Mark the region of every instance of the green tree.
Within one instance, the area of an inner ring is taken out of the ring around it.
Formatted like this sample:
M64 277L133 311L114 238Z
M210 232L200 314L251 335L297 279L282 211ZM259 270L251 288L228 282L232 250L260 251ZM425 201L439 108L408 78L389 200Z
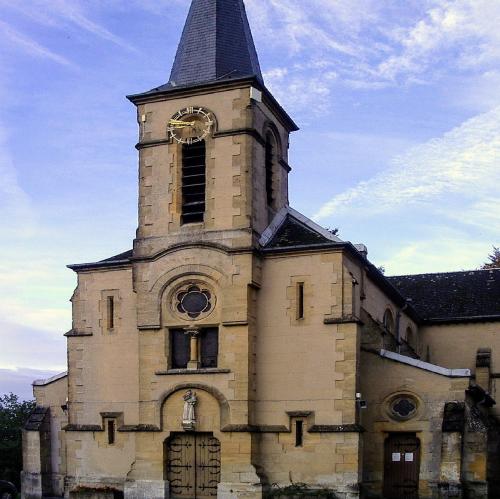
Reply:
M22 428L35 407L35 401L20 401L17 395L11 393L0 396L0 479L7 480L15 484L19 489L20 483L20 473L22 469Z
M500 268L500 247L497 247L493 246L493 252L488 257L490 262L486 262L481 268L482 269L487 269Z

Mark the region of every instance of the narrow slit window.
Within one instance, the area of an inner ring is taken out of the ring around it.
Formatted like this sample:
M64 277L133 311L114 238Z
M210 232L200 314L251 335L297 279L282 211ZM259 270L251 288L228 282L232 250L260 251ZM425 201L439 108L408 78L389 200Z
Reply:
M113 420L108 420L107 423L108 443L109 445L113 445L115 442L115 421Z
M296 420L295 431L295 447L302 447L303 445L303 421L299 420L297 422Z
M108 296L107 299L107 329L109 330L113 330L115 325L115 308L114 297L112 296Z
M197 223L203 222L206 206L206 146L204 141L193 144L184 144L182 148L182 224Z
M303 319L304 317L304 283L298 283L297 286L297 319Z
M274 149L271 137L268 137L266 142L265 153L265 162L266 184L266 195L267 203L270 207L272 205L274 200L273 183L273 175L274 153Z

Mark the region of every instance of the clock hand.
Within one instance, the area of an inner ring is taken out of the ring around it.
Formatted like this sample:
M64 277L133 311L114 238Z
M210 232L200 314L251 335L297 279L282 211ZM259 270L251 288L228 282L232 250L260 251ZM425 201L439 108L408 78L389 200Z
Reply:
M169 121L169 126L173 128L179 128L194 127L196 123L195 121L188 122L179 120L175 120L173 119Z

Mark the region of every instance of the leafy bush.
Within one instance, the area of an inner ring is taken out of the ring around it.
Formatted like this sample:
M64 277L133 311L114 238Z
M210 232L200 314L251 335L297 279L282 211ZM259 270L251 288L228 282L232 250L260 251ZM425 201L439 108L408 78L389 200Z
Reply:
M0 397L0 479L9 481L15 484L18 489L20 488L20 473L22 470L22 428L35 407L35 401L20 401L17 395L10 393Z

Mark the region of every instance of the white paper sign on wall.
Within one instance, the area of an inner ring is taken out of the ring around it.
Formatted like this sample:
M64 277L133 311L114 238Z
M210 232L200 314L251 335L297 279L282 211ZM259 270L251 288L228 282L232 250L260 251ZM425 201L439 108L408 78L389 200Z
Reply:
M392 462L400 462L401 460L401 454L399 453L392 453Z
M413 462L414 460L414 454L412 453L405 453L405 462Z

